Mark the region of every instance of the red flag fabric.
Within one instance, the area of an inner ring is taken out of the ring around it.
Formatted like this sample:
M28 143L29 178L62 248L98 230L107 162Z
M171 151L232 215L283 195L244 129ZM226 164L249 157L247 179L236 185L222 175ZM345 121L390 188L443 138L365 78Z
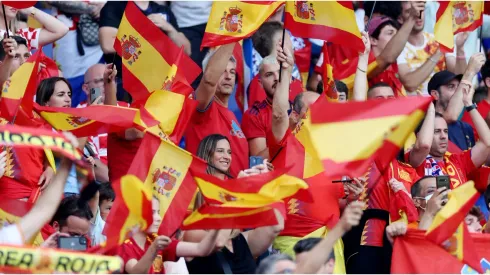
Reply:
M301 80L303 84L303 88L306 88L306 86L308 79L310 67L311 60L312 44L308 39L304 39L305 47L302 48L294 51L295 64L297 65L299 71L301 76Z
M425 238L425 231L409 229L405 235L395 238L392 257L391 273L396 274L432 274L436 273L441 274L478 274L475 270L460 261L443 248L433 243ZM490 234L469 234L469 238L472 239L474 251L481 257L479 260L483 274L490 272L490 248ZM427 259L430 254L430 260Z
M35 5L38 1L2 1L2 5L3 3L6 7L7 6L18 9L23 9L31 7Z
M39 60L40 66L40 70L38 74L38 85L43 80L47 78L60 76L59 73L59 69L55 61L45 55L41 48L40 51L40 55Z

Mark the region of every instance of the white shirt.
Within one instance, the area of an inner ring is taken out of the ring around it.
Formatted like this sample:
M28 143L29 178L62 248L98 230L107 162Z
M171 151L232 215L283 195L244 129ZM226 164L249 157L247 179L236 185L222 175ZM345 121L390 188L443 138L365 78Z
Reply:
M24 238L22 233L18 225L17 224L14 224L3 227L0 231L0 244L3 245L23 245L24 243Z
M96 217L94 223L91 223L90 235L91 239L93 245L98 245L106 241L107 237L104 235L102 233L106 223L105 222L101 217L100 214L100 209L98 206L97 211Z
M172 1L170 5L171 10L175 16L179 28L184 28L203 24L207 23L210 14L212 3L212 1Z

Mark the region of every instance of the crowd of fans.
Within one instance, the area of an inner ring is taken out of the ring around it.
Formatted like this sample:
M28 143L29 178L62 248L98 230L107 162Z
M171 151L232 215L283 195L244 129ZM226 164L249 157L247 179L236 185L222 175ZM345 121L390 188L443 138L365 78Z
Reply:
M146 232L136 232L119 249L127 273L390 273L392 240L411 228L428 229L437 213L447 201L448 188L437 188L436 179L447 174L450 178L450 190L473 180L483 197L466 216L465 222L470 232L481 234L490 232L486 224L490 202L489 176L490 152L490 62L480 49L479 37L490 37L488 17L484 15L482 27L471 33L456 34L454 53L442 53L434 37L435 2L413 1L353 2L366 51L352 54L342 45L326 44L330 55L342 59L332 65L351 63L357 68L351 89L339 79L334 80L340 102L390 99L406 96L431 96L433 101L412 140L391 164L404 172L390 178L387 185L369 183L369 177L379 180L372 172L366 177L344 182L343 193L333 189L315 190L311 181L310 188L321 199L309 204L301 202L288 204L286 218L277 212L278 225L247 230L197 230L180 232L174 236L158 236L157 231L161 221L159 200L152 200L153 223ZM269 172L281 164L272 161L279 151L295 142L294 133L307 111L323 92L323 56L319 50L324 42L283 34L282 7L250 37L253 45L251 73L258 78L258 86L249 85L248 99L259 96L262 100L248 103L245 113L240 112L233 97L237 85L237 61L233 54L235 43L224 45L216 49L199 50L213 1L137 1L136 6L178 46L204 70L194 84L194 98L198 103L180 146L213 165L205 172L222 180L232 177L247 177ZM0 54L0 82L8 85L9 79L35 51L52 46L52 56L59 69L57 76L44 79L38 84L35 101L41 106L79 108L97 104L131 106L131 96L123 89L122 60L115 52L113 45L127 2L117 1L47 1L23 10L8 7L0 13L0 34L3 38ZM43 247L58 248L60 237L85 236L88 248L102 243L107 239L102 230L116 196L110 184L126 174L145 134L133 127L124 131L77 139L69 133L64 134L84 152L84 160L91 165L100 188L94 197L87 201L80 197L81 179L74 164L68 159L56 157L56 173L43 151L38 149L2 147L0 157L0 194L1 198L33 202L33 208L15 225L4 226L0 232L0 244L24 245L40 231L47 236L44 242L35 244ZM418 221L409 224L403 220L392 220L389 216L389 205L399 191L409 196L418 212ZM298 71L293 54L308 43L313 43L310 72L306 80ZM323 201L336 200L337 209L323 209ZM258 157L264 162L250 167L250 157ZM52 128L44 122L39 122L39 127ZM35 20L40 28L28 27ZM9 122L1 116L0 122L3 126ZM197 197L196 205L204 203Z

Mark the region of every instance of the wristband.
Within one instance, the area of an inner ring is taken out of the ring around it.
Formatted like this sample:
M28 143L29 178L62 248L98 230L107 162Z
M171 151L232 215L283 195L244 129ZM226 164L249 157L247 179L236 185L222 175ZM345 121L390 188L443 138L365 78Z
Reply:
M471 110L477 109L477 105L473 103L472 105L465 107L465 111L468 112L473 111Z
M429 60L433 62L435 64L439 63L431 58L433 57L429 57Z
M461 59L462 60L467 58L463 55L461 56L456 56L456 59Z
M366 73L366 71L361 69L358 67L357 68L358 70L364 73Z

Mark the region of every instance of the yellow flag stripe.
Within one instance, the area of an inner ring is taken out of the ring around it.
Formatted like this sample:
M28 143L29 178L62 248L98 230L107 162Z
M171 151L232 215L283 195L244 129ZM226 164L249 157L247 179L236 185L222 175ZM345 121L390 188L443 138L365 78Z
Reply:
M129 211L128 216L125 221L123 228L126 230L121 230L119 239L124 240L128 234L128 230L136 227L143 228L148 228L149 225L143 217L142 207L144 198L151 201L152 195L150 189L141 182L136 176L130 175L126 175L121 178L120 182L120 186L123 199ZM143 193L144 197L140 195Z
M200 213L197 211L195 211L184 220L183 225L187 225L192 224L207 218L217 219L221 219L234 217L241 216L246 216L255 214L266 211L270 209L270 207L263 207L251 210L242 212L238 214L237 213L221 214L204 214Z
M181 94L176 93L162 90L152 92L145 104L145 109L149 112L154 116L156 120L160 121L160 129L174 129L176 125L178 120L185 101L185 96ZM165 108L162 108L162 102L169 103L165 105ZM166 133L169 135L172 133Z
M25 92L32 72L34 68L35 64L34 62L25 62L11 77L10 81L6 81L3 85L2 92L2 97L12 99L19 99L23 98Z
M59 131L72 131L76 129L81 127L85 127L95 122L94 120L90 120L81 125L75 124L70 124L71 120L70 117L73 117L72 116L68 114L64 114L47 112L42 111L40 114L48 123L54 127Z

